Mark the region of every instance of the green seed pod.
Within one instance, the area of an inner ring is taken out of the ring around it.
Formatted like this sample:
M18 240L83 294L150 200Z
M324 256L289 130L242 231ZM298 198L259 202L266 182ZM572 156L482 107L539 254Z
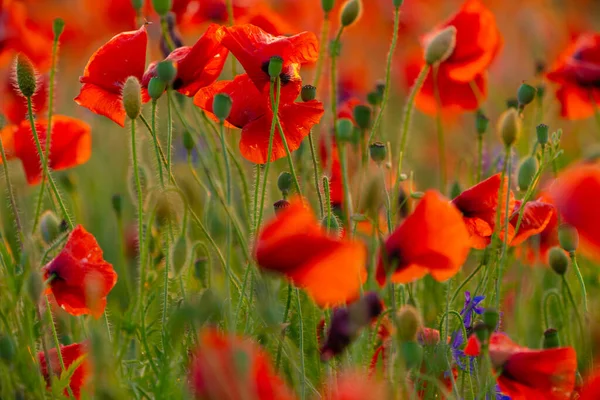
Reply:
M144 0L131 0L132 6L136 11L140 11L143 6L144 2Z
M489 308L484 310L483 317L483 321L484 323L490 331L494 331L497 327L499 322L499 315L498 311L492 308Z
M383 99L383 97L379 92L375 91L374 91L367 94L367 102L372 106L376 106L380 105Z
M415 341L417 337L417 333L422 329L422 319L417 309L409 305L405 305L397 312L396 321L398 338L402 342Z
M284 197L284 198L288 195L290 190L292 187L293 183L294 183L292 174L286 171L284 171L279 175L277 183L279 189Z
M184 235L180 235L171 246L171 264L174 272L178 276L187 264L188 260L189 248L189 244L187 239Z
M517 94L517 99L520 107L523 107L531 103L535 99L536 93L536 89L532 86L525 83L520 85Z
M393 0L393 4L395 8L398 8L402 6L404 0Z
M42 279L42 275L36 270L32 270L27 279L26 287L27 293L33 304L37 305L44 290L44 283Z
M369 151L371 160L379 164L380 163L385 161L387 156L387 149L385 144L381 142L378 141L373 143L369 146Z
M425 62L429 65L440 63L448 59L452 54L456 45L456 27L453 26L449 26L440 31L434 36L431 39L426 46L425 51Z
M214 96L213 103L213 112L218 119L223 123L229 116L232 108L233 103L231 97L227 94L223 93L219 93Z
M334 6L335 0L321 0L322 8L325 13L329 13L333 8Z
M122 214L122 208L123 200L122 195L118 194L114 194L111 198L111 202L112 206L113 209L118 218L120 218Z
M185 130L183 134L183 145L186 150L186 151L190 152L194 149L195 145L195 143L190 132L186 130Z
M283 199L276 201L273 205L275 214L278 215L290 206L290 204L287 200Z
M549 135L549 128L547 125L543 124L539 124L536 128L536 132L537 138L538 143L543 146L547 144L548 143Z
M57 239L61 232L60 225L61 222L58 218L52 211L49 210L44 212L40 218L40 225L39 223L40 234L44 242L48 245L52 243Z
M352 141L353 137L353 130L354 126L351 119L346 118L342 118L337 121L337 136L338 144L348 143Z
M34 67L32 63L28 57L20 53L17 55L16 64L16 71L17 85L19 89L23 96L29 98L33 96L35 92L37 87L37 83L36 72Z
M148 86L148 93L150 97L154 100L158 100L162 95L166 89L167 84L162 80L157 77L154 77L150 79Z
M557 330L553 328L548 328L543 334L543 348L546 349L556 348L560 347L560 342Z
M508 147L512 146L517 140L521 129L521 120L516 109L510 108L503 113L499 118L497 128L505 146Z
M162 17L163 17L171 10L172 6L172 0L152 0L152 4L155 11Z
M522 161L518 171L518 186L521 191L526 191L530 186L533 182L534 177L537 172L538 168L538 162L535 157L529 156Z
M269 61L268 69L268 73L271 79L273 80L280 76L282 72L283 66L283 58L279 56L272 56Z
M332 213L331 217L327 216L327 215L322 219L321 224L324 229L329 232L332 232L336 234L339 233L340 229L341 229L341 225L337 217Z
M479 135L483 135L487 130L489 125L489 119L485 116L481 110L476 111L476 130Z
M566 251L570 253L574 252L577 250L579 242L579 237L578 232L576 228L568 224L561 224L558 229L558 237L561 248Z
M568 269L569 263L569 259L567 255L564 250L559 247L552 247L549 252L549 264L552 269L559 275L564 275Z
M307 102L315 99L316 98L317 88L311 85L305 85L302 87L301 94L301 98L303 102Z
M401 343L400 348L401 355L405 362L408 369L413 369L421 367L423 356L423 348L415 341L406 341Z
M371 108L367 106L363 105L357 105L353 111L353 115L357 125L360 129L364 131L370 129L371 125Z
M142 103L141 92L141 88L140 83L136 77L130 75L127 79L123 87L122 96L123 106L127 115L130 119L134 120L138 118L141 112Z
M341 25L344 27L348 27L357 21L361 13L362 5L360 0L348 0L342 7L340 18Z
M0 360L4 361L7 364L11 364L13 360L16 353L15 346L13 341L10 336L4 334L0 334Z
M173 62L169 60L159 62L156 66L157 77L168 85L171 85L175 79L177 75L177 70Z
M55 18L53 22L53 32L55 40L56 40L60 37L64 30L65 24L64 20L61 18Z

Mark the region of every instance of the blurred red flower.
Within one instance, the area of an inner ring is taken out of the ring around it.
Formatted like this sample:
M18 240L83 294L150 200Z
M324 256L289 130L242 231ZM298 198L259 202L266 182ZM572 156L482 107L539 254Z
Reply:
M385 382L374 377L368 377L363 371L357 371L353 372L344 372L330 381L323 391L322 395L325 400L362 400L366 399L373 400L383 400L392 398Z
M581 390L579 400L595 400L600 398L600 374L597 370L596 373L589 378L587 380L585 384Z
M70 366L81 358L85 357L73 372L69 384L74 396L78 399L81 397L81 391L87 383L90 371L90 365L87 359L87 351L85 343L75 343L67 346L60 346L60 350L63 360L65 368L68 370ZM50 366L53 374L57 375L57 378L61 376L62 370L58 355L57 349L53 348L48 351L50 360ZM44 351L38 353L38 359L44 378L47 383L47 387L50 388L50 377ZM64 394L68 397L68 390L64 390Z
M14 79L7 77L0 99L0 111L11 124L18 124L27 118L27 101L25 97L21 95L14 81ZM47 109L49 80L48 75L43 75L38 78L38 84L36 92L32 97L32 105L35 113L38 115Z

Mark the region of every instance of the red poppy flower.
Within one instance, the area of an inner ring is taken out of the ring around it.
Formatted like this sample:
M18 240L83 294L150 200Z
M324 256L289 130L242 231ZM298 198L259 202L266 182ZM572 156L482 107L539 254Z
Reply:
M490 338L489 353L492 364L500 373L498 380L498 384L502 392L508 395L514 400L529 400L533 399L560 400L569 399L575 385L575 375L577 368L576 351L570 347L541 350L534 350L522 347L513 342L504 333L493 333ZM476 336L472 334L464 351L466 355L475 356L480 355L480 343Z
M374 377L367 377L365 373L360 370L355 372L344 372L331 381L323 391L322 395L325 400L362 400L366 399L375 400L383 400L392 398L386 383L382 380L377 379Z
M485 99L487 92L487 82L486 73L488 68L496 57L502 47L503 41L497 26L494 15L484 6L481 0L466 0L460 10L448 20L423 38L424 45L440 31L449 26L456 26L456 45L450 57L437 66L437 84L439 91L441 107L443 111L457 112L478 109L479 101ZM416 105L422 111L429 114L435 114L437 110L434 87L434 72L432 67L416 100ZM417 64L413 61L409 62L406 68L406 81L409 85L413 83L424 64L422 55ZM474 93L472 85L478 86L479 94Z
M596 258L600 257L600 209L597 205L596 199L600 189L600 167L596 164L582 164L570 168L561 174L550 188L550 195L554 204L565 222L573 226L578 230L582 251L588 255Z
M268 93L270 82L268 71L269 62L272 57L277 56L283 58L283 67L280 77L282 88L282 102L290 102L296 99L301 85L301 79L299 72L301 65L317 62L319 48L319 44L315 35L310 32L304 32L291 36L274 36L253 25L246 24L226 28L226 33L223 39L223 45L229 49L241 64L252 81L261 93Z
M260 233L256 245L256 260L261 268L285 275L296 285L305 289L318 304L324 307L348 303L358 297L361 285L366 281L366 248L361 242L335 238L323 230L313 214L299 200L294 202L266 225Z
M236 20L236 23L240 25L246 24L253 25L261 29L270 35L277 36L289 35L295 31L294 27L284 18L279 14L275 12L267 4L259 3L249 9L249 12Z
M173 88L183 94L190 97L196 94L198 90L211 84L217 79L221 72L227 58L228 50L220 44L224 33L222 28L215 24L211 24L201 38L191 47L186 46L175 49L166 59L171 61L177 66L177 74L173 84ZM142 86L146 89L151 78L156 76L156 63L151 63L144 75L142 81Z
M519 210L523 201L516 201L514 209L512 214L509 218L509 245L516 246L524 242L529 238L544 231L553 219L556 220L556 211L553 205L540 199L541 200L530 201L526 203L523 209L523 214L519 228L515 235L515 231L519 218Z
M581 390L579 400L595 400L600 398L600 373L596 371L596 374L590 377L585 384Z
M90 369L89 361L87 359L87 352L86 345L82 343L77 343L66 346L60 346L60 350L63 360L65 368L68 370L71 365L82 357L85 357L73 372L70 380L69 385L74 396L78 399L81 397L81 391L85 386L88 380ZM62 370L58 355L57 349L53 348L48 351L50 360L50 366L52 370L52 374L56 375L60 377ZM38 352L38 360L42 369L42 373L47 383L47 387L50 388L50 376L44 352ZM63 393L68 397L68 390Z
M94 236L87 231L79 224L70 234L64 248L55 258L42 268L44 280L48 280L52 276L54 276L47 290L47 294L53 294L58 304L66 311L72 315L92 314L95 318L99 318L103 313L107 302L106 297L115 285L117 281L117 275L111 265L103 259L103 253Z
M11 160L16 158L14 140L15 134L18 130L18 126L14 125L6 125L0 132L0 139L2 142L7 160ZM0 165L3 163L2 158L0 158Z
M49 167L54 170L63 170L83 164L88 161L91 155L91 134L89 125L78 119L60 115L55 115L52 120L52 130ZM21 161L29 184L35 184L40 182L42 177L42 169L38 152L29 121L24 121L20 124L13 127L14 143L14 153ZM43 150L45 147L48 124L46 119L36 120L36 129Z
M551 248L559 245L558 236L558 213L555 208L546 227L537 235L533 237L532 243L529 244L527 251L527 259L530 263L541 262L547 265L548 261L548 252ZM546 195L542 195L540 200L549 203L549 197Z
M561 105L561 116L570 119L585 119L594 115L594 104L600 103L600 34L594 33L587 33L580 36L562 53L546 75L549 80L559 85L556 96Z
M233 101L231 112L227 120L228 125L242 129L239 147L242 154L249 161L260 164L266 163L268 150L269 138L273 114L269 100L258 91L246 73L238 76L232 81L220 81L198 91L194 98L194 104L212 114L213 97L219 93L227 93ZM323 105L318 101L314 100L296 103L292 102L286 103L282 100L279 106L279 117L290 151L298 149L302 141L310 132L313 126L319 122L324 112ZM271 161L287 156L279 133L276 129L274 136Z
M211 400L233 400L237 399L260 400L290 400L295 399L293 395L276 374L268 356L256 343L251 340L227 334L221 334L213 329L206 329L201 333L198 346L193 356L190 367L189 378L191 389L196 399Z
M426 192L412 214L407 217L403 222L386 240L384 253L379 260L376 276L380 285L384 285L388 275L386 268L395 268L390 272L392 282L405 283L420 279L428 273L432 275L436 280L441 281L448 279L457 273L466 259L470 250L469 239L469 234L459 210L451 203L436 191L431 190Z
M136 31L124 32L117 35L97 50L90 58L84 70L84 75L79 79L82 84L79 95L74 99L78 104L89 109L94 113L105 116L124 127L126 114L122 104L122 86L128 77L133 76L142 81L146 60L147 35L145 25ZM147 96L142 100L147 101Z
M0 108L1 112L11 124L18 124L22 121L27 119L27 99L21 95L16 86L13 79L8 78L5 82L5 86L0 99ZM39 115L45 111L47 107L49 78L48 75L43 75L38 80L38 86L36 91L32 98L32 103L35 114Z

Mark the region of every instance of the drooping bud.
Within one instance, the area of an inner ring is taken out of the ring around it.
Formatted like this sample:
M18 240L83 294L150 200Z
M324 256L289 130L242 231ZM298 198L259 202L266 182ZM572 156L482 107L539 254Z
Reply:
M141 112L142 102L141 92L141 88L140 83L136 77L130 75L127 79L123 87L122 95L122 99L124 108L127 115L130 119L134 120L138 118Z
M23 96L29 98L34 95L37 87L37 83L36 72L34 67L32 63L28 57L22 54L18 54L16 61L16 70L17 85L19 89Z
M536 89L532 86L525 83L522 83L519 88L517 94L517 98L520 109L531 103L535 99L536 93Z
M293 177L291 173L287 171L282 171L278 178L277 184L278 188L281 192L284 197L284 198L288 195L291 188L292 188L293 182Z
M353 137L353 130L354 126L351 120L347 118L342 118L337 121L337 138L338 144L348 143L352 141Z
M326 215L323 219L321 223L322 226L326 231L335 233L336 234L340 231L340 227L341 227L340 223L337 217L333 214L330 217Z
M547 144L548 143L549 135L549 128L547 125L543 124L539 124L536 128L536 132L537 138L538 143L543 146Z
M32 270L28 276L26 290L27 288L27 293L32 302L37 305L44 289L44 283L42 279L42 276L38 270Z
M561 248L566 251L570 253L574 252L577 250L579 243L579 237L577 229L571 225L567 224L561 224L558 229L558 237Z
M322 7L323 11L327 14L328 13L332 10L334 6L335 0L321 0Z
M476 130L479 135L483 135L487 130L489 125L489 118L486 117L481 110L477 110L476 115Z
M290 204L289 201L285 200L286 199L282 199L277 201L273 204L275 214L277 215L286 209L289 208Z
M387 154L387 149L385 144L381 142L377 141L370 144L369 148L370 158L375 162L379 164L384 161L386 160Z
M371 126L371 108L367 106L363 105L357 105L353 111L354 119L358 127L362 130L368 130Z
M232 108L233 103L231 97L227 94L223 93L219 93L214 96L213 103L213 112L218 119L223 123L229 116Z
M556 348L560 347L560 342L557 330L553 328L548 328L543 334L543 348L546 349Z
M154 9L156 13L163 17L171 10L172 6L172 0L152 0L152 4Z
M185 148L187 152L191 152L194 148L195 147L195 143L193 138L191 134L187 129L183 133L183 137L182 139L184 148Z
M434 35L426 45L424 58L427 65L431 65L445 61L452 55L456 45L456 27L452 26L448 26Z
M358 20L362 10L362 5L360 0L348 0L342 7L340 17L340 22L343 27L347 27L351 25Z
M499 322L499 315L498 311L492 308L489 308L484 310L483 317L483 321L490 331L494 331L497 327Z
M64 30L65 24L64 20L61 18L55 18L53 22L53 32L55 40L58 40Z
M487 346L490 335L490 331L488 327L484 322L480 321L475 324L475 325L473 329L475 334L477 337L482 346Z
M122 208L123 200L122 195L118 194L114 194L111 199L112 208L117 216L117 218L120 218L122 214Z
M564 275L568 269L569 263L569 259L564 250L557 246L550 249L549 253L549 264L552 269L559 275Z
M175 79L177 75L177 70L175 66L171 60L165 60L160 62L156 65L156 69L157 77L161 80L167 85L171 85Z
M505 146L508 147L512 146L518 138L520 132L521 126L521 120L516 109L510 108L503 113L499 118L497 128Z
M283 68L283 58L279 56L272 56L270 59L268 67L268 73L272 80L273 80L280 76L281 73Z
M521 191L526 191L530 186L533 182L534 177L537 172L538 168L538 162L536 158L531 155L523 160L520 166L518 172L518 186Z
M189 246L188 241L185 235L180 235L175 241L172 245L171 250L171 264L176 275L179 275L183 268L187 265L188 259Z
M157 77L154 77L150 79L148 86L148 93L150 97L154 100L158 100L162 95L166 89L167 84L162 80Z
M396 318L398 339L402 342L411 341L415 341L417 337L417 333L422 329L422 322L421 317L416 308L409 305L404 305L398 312Z
M46 244L50 244L54 242L58 237L61 232L60 225L60 221L57 217L52 211L49 210L44 212L40 218L40 223L39 225L41 237Z
M307 102L315 99L316 98L317 90L315 86L309 85L305 85L302 87L301 94L301 98L303 102Z

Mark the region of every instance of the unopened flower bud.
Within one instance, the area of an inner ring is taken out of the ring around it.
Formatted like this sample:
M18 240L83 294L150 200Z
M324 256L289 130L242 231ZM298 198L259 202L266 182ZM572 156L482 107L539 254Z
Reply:
M543 146L548 143L549 135L549 128L547 125L543 124L539 124L536 128L536 132L537 138L538 143Z
M188 260L189 244L187 239L184 235L180 235L173 244L171 248L171 263L174 273L179 276L180 273L187 264Z
M28 277L27 282L26 288L27 290L27 294L33 303L37 305L37 304L44 289L44 283L41 276L40 272L36 270L32 270Z
M301 98L303 102L307 102L315 99L316 98L317 90L315 86L309 85L305 85L302 87L301 94Z
M122 214L122 209L123 199L121 195L119 194L114 194L111 199L111 201L112 207L114 211L118 218L120 218Z
M41 237L46 244L50 244L54 242L58 237L61 232L60 225L61 222L53 212L48 210L43 213L40 219L40 223L39 225Z
M150 79L148 86L148 93L150 97L154 100L158 100L162 95L166 89L167 84L162 80L157 77L154 77Z
M519 88L517 94L517 98L520 108L524 107L529 104L535 99L536 93L536 89L532 86L526 83L522 83Z
M487 346L490 335L490 331L488 326L487 326L484 322L480 321L475 324L475 325L473 329L475 334L477 337L482 346Z
M340 17L340 22L343 27L347 27L351 25L358 20L362 10L362 5L360 0L348 0L342 7Z
M440 63L448 59L452 54L456 45L456 27L452 26L448 26L434 35L428 42L425 49L425 62L429 65Z
M393 4L395 8L398 8L402 6L404 0L393 0Z
M152 0L152 4L154 9L159 16L164 16L171 10L172 6L172 0Z
M569 259L564 250L557 246L552 248L551 248L548 254L550 267L559 275L563 275L566 273L569 263Z
M546 349L556 348L560 347L560 342L557 330L553 328L548 328L543 334L543 348Z
M160 62L156 65L156 69L157 77L161 80L167 85L172 84L175 79L177 75L177 70L175 66L171 60L165 60Z
M422 322L421 317L416 308L409 305L404 305L398 312L396 318L398 339L402 342L411 341L415 341L417 337L417 333L422 329Z
M138 118L141 112L142 103L141 92L141 88L140 83L136 77L130 75L127 79L123 87L122 98L124 108L127 115L130 119L134 120Z
M285 200L286 199L282 199L277 201L273 204L273 205L276 216L277 215L286 209L289 208L290 204L289 201Z
M351 120L347 118L342 118L337 121L337 136L338 144L348 143L352 141L353 137L353 130L354 126Z
M333 8L334 6L335 0L321 0L322 8L325 13L329 13Z
M487 130L489 125L489 118L486 117L480 109L476 113L476 128L477 132L479 135L483 135Z
M283 58L279 56L272 56L270 59L268 66L268 73L272 80L278 77L279 77L282 71L283 67Z
M56 40L60 37L64 30L65 24L64 20L61 18L55 18L53 22L53 32L55 40Z
M484 310L483 315L483 321L487 327L490 331L494 331L497 328L499 320L499 315L498 311L492 308L489 308Z
M367 106L363 105L357 105L353 111L354 119L358 127L362 130L366 130L370 128L371 124L371 108Z
M284 198L288 195L291 188L292 188L293 182L293 178L292 174L286 171L283 171L279 176L278 178L277 185L279 189L284 197Z
M213 112L218 119L223 122L229 117L232 107L233 103L231 97L227 94L223 93L219 93L214 96L213 103Z
M210 284L210 259L205 256L197 258L194 264L194 276L201 284L202 288L208 288Z
M567 224L561 224L558 229L558 237L561 248L566 251L570 253L574 252L577 250L579 242L579 237L577 229L571 225Z
M183 140L183 145L187 152L191 152L194 148L195 147L195 143L193 138L191 134L187 129L183 133L182 142Z
M536 158L531 155L523 160L519 167L518 174L518 186L521 191L525 191L529 188L533 181L534 177L537 172L538 168L538 162Z
M341 226L339 221L337 217L333 214L331 216L327 216L327 215L322 219L321 224L324 229L328 232L332 232L336 234L339 233Z
M518 138L521 127L521 120L516 109L511 108L505 111L500 117L498 121L498 131L506 147L510 147L515 143Z
M383 97L378 91L374 91L367 94L367 102L372 106L376 106L380 105L383 99Z
M26 56L22 54L18 54L16 61L16 71L17 85L19 89L23 96L29 98L34 95L37 87L37 83L36 72L34 67L30 59Z
M408 369L419 368L422 362L423 356L423 348L416 341L412 340L410 341L405 341L400 344L400 350L402 357L404 360Z
M386 160L387 154L387 149L385 144L379 141L372 143L369 147L370 159L379 164L380 163Z

